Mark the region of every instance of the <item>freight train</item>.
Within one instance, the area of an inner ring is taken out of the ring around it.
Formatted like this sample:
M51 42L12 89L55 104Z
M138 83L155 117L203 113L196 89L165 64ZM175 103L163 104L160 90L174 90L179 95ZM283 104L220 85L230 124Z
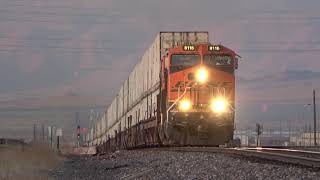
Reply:
M98 152L158 145L185 145L214 146L229 143L233 138L235 111L235 71L238 67L238 56L235 51L220 44L210 44L208 32L160 32L153 43L143 56L122 86L111 104L98 120L88 135L89 144L97 147Z

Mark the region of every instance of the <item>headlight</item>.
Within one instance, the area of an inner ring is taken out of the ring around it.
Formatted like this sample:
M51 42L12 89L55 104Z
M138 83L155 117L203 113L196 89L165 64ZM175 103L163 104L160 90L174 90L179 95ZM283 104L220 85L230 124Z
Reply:
M200 68L196 73L196 77L199 82L202 83L206 81L208 77L208 71L204 68Z
M181 100L179 104L179 110L182 111L187 111L191 109L191 104L190 100L186 99L182 100Z
M219 99L214 99L211 103L211 110L217 113L221 113L226 111L227 109L228 104L226 100L223 98L217 98Z

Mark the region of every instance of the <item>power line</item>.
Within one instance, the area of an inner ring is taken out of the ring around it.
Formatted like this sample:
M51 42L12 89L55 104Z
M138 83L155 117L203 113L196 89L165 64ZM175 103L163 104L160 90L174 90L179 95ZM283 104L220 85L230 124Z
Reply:
M313 52L317 53L320 52L320 49L241 49L237 50L240 52L253 53L315 53Z
M12 37L14 40L15 41L29 42L40 41L73 41L90 42L114 42L114 41L128 44L129 43L135 43L140 40L128 39L122 39L124 40L118 39L81 39L81 37L41 37L25 38L21 38L4 36L4 32L3 35L0 34L0 42L4 42L4 40L10 41Z
M32 51L32 52L36 51L43 52L44 48L46 50L51 50L58 51L60 54L61 52L68 53L89 54L97 54L106 53L112 51L117 52L115 51L120 49L116 48L110 48L102 49L94 48L96 49L80 48L76 48L58 47L31 47L30 45L31 50L29 49L23 49L23 47L18 48L14 49L11 46L11 49L0 49L0 54L17 53L23 53L28 51ZM137 49L131 48L121 48L121 50L130 51L136 50ZM122 51L117 51L118 53Z
M108 45L113 47L70 47L58 45L46 46L37 46L30 43L34 42L33 40L29 39L21 39L15 40L16 41L24 42L21 44L0 44L0 47L9 48L19 48L23 47L34 48L45 48L52 49L50 48L57 49L78 49L76 50L87 49L102 50L123 49L123 48L128 49L125 47L117 47L113 46L110 44L105 44L103 45ZM298 48L286 49L280 49L282 48L275 49L271 49L259 48L251 49L247 48L249 49L238 49L238 51L249 52L316 52L320 51L320 49L308 48L304 48L296 49ZM45 41L56 41L73 40L71 39L66 39L60 38L62 39L40 39L38 40ZM98 40L83 40L86 41L100 41ZM109 41L107 40L101 40L104 41ZM11 43L13 42L9 42L7 43Z
M38 49L54 49L61 50L59 49L66 50L77 50L77 52L84 52L81 50L86 50L90 52L93 52L92 50L96 50L94 52L101 52L117 50L122 49L130 50L131 49L133 50L137 48L127 47L128 48L122 47L77 47L57 46L37 46L29 44L0 44L0 51L17 51L17 49L27 48ZM240 49L237 51L241 52L252 53L312 53L316 53L320 52L320 49ZM11 49L14 48L16 49Z
M91 55L100 54L104 54L107 52L101 51L74 51L62 50L60 51L59 49L59 55L60 53L75 54L91 54L89 55L93 54ZM26 51L9 50L0 50L0 54L12 54L25 53Z
M27 45L23 44L0 44L0 47L3 48L32 48L49 49L65 49L82 50L110 50L115 49L114 47L110 48L110 47L79 47L75 47L59 46L36 46L31 44Z
M124 40L118 39L79 39L79 37L37 37L18 39L17 37L13 37L5 36L5 33L1 33L3 34L0 34L0 42L1 40L1 39L8 40L10 40L10 38L14 38L15 41L71 41L76 40L76 41L101 42L110 42L115 41L119 42L120 41L124 43L134 43L138 41L139 40L131 39L122 39ZM318 41L239 41L249 46L252 45L258 45L256 44L263 45L270 45L268 44L277 45L286 45L290 44L301 45L305 46L306 45L316 45L320 44L320 40Z
M64 20L66 21L51 19L39 19L37 20L33 19L29 19L7 18L0 18L0 23L7 22L11 22L28 23L50 23L67 24L103 24L108 25L106 24L111 24L116 21L114 21L114 20L102 22L103 21L82 21L76 20L78 21L72 20Z
M25 15L30 15L34 16L41 15L41 17L45 17L42 15L48 15L49 17L56 16L76 16L83 17L81 16L92 17L101 17L105 18L106 16L110 18L114 18L115 16L120 17L126 17L119 14L112 13L108 14L105 13L107 12L101 13L95 13L83 12L77 13L63 12L59 12L53 11L55 12L41 11L21 11L17 14L22 15L24 15L25 18ZM10 16L10 13L17 15L16 9L9 11L11 10L5 9L0 9L0 13L3 14L7 14L7 12Z
M275 45L273 44L280 45L286 45L290 44L303 45L309 45L320 44L320 40L315 41L313 40L309 41L243 41L243 43L250 44L270 44Z
M84 11L92 10L96 11L100 10L107 11L105 10L114 11L119 11L119 8L114 8L106 7L108 8L100 7L84 7L66 6L65 4L63 5L44 5L30 4L26 4L12 3L12 1L9 3L7 3L7 6L16 7L22 7L35 8L52 9L58 9L75 10L86 10ZM24 1L19 1L22 2ZM18 2L17 0L16 2Z

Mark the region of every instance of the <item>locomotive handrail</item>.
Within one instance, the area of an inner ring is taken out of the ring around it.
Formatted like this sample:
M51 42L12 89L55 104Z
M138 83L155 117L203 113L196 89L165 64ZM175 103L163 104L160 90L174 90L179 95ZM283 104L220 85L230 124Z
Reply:
M192 87L186 87L184 91L181 95L182 96L179 96L175 102L167 109L166 118L167 116L166 121L166 129L167 127L169 115L169 111L175 106L173 105L176 105L179 100L184 96L187 91L187 89L190 89Z

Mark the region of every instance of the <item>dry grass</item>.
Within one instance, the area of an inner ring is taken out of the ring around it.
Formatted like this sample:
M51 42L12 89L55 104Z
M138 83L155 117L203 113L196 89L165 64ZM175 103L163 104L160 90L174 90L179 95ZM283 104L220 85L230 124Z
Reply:
M62 163L62 158L58 156L55 152L51 151L47 145L41 145L37 144L39 145L13 146L4 148L0 148L0 179L9 180L21 179L26 180L50 179L48 173L49 171L58 166Z

